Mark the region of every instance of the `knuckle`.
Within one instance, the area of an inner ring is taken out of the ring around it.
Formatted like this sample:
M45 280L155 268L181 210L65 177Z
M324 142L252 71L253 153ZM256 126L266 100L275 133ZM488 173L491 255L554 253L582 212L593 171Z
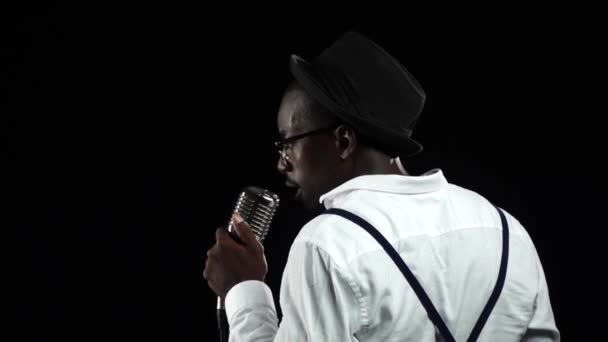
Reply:
M263 254L264 252L264 247L257 241L256 240L254 244L252 244L253 248L257 255L258 254Z

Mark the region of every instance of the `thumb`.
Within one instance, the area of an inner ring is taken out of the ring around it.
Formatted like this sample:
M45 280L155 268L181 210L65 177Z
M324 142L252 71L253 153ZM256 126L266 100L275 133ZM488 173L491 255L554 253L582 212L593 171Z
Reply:
M232 223L235 230L238 236L243 242L246 246L250 246L252 247L259 244L251 227L237 212L232 217Z

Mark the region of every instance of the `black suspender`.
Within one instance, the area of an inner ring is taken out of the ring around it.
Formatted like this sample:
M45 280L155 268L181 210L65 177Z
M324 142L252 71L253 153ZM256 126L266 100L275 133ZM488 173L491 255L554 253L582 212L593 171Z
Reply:
M467 341L468 342L476 341L483 327L487 321L491 312L495 305L504 286L506 276L509 252L509 227L505 216L501 209L497 208L498 212L499 212L502 224L502 254L498 278L495 286L490 297L472 331Z
M455 342L455 339L442 319L421 285L398 253L384 237L381 233L376 230L372 225L362 218L346 210L335 208L331 208L322 213L325 214L333 214L341 216L360 226L376 239L397 266L408 282L421 302L429 317L446 341ZM503 228L502 240L503 244L502 249L502 255L498 279L490 297L472 331L467 341L476 341L491 312L495 305L504 285L508 261L509 239L508 225L503 212L497 208L500 215Z

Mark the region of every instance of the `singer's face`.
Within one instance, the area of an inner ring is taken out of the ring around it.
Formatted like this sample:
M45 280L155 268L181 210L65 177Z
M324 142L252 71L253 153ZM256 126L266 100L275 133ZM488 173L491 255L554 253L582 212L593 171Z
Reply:
M335 146L334 137L331 130L319 134L311 135L293 142L284 147L286 159L280 156L277 165L277 169L286 176L286 186L294 189L296 199L302 203L306 208L314 210L320 207L319 197L336 186L338 157ZM288 138L318 129L323 126L323 119L319 119L310 113L309 98L300 88L286 92L280 105L277 120L280 138Z

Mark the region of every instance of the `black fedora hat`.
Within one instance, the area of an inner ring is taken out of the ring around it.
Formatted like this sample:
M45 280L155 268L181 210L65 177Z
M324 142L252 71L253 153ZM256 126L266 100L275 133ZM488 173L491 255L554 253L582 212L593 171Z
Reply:
M426 98L424 91L416 79L394 58L381 47L360 33L351 31L344 34L311 62L297 55L292 55L290 61L290 70L296 81L317 101L338 117L355 128L366 140L373 143L392 156L408 157L418 153L422 150L422 145L410 137L421 112Z

